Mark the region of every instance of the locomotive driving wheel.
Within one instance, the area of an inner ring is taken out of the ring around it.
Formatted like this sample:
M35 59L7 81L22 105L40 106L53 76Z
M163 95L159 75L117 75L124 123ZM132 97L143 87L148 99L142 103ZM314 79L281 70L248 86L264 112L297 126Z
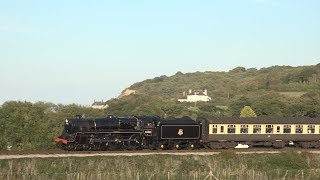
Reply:
M142 146L143 139L141 135L137 134L134 134L130 136L129 141L129 145L130 149L134 149L133 150L141 148Z
M159 144L154 142L155 143L149 144L149 149L152 150L158 150L159 148Z
M118 135L112 134L114 135L109 135L109 139L107 140L110 140L106 143L107 149L108 150L112 151L121 149L122 144L121 140L120 142L121 137L122 136Z

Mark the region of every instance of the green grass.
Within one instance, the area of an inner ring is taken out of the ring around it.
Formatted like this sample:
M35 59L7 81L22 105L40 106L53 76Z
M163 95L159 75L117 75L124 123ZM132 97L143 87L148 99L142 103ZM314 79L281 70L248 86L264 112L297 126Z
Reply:
M279 92L279 94L291 97L296 98L298 98L307 93L305 92Z
M85 157L81 158L77 157L67 158L46 158L20 159L0 160L0 179L90 179L186 179L281 179L320 179L320 155L305 153L300 154L290 151L279 154L257 154L239 155L227 151L217 155L204 156L196 155L188 155L184 156L172 155L159 155L137 156L129 157L125 156L109 157Z

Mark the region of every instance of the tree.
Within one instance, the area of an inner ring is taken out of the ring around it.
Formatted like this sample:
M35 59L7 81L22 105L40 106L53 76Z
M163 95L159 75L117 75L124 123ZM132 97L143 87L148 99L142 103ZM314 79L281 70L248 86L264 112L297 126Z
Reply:
M238 116L241 110L241 108L243 108L245 106L250 106L251 104L250 100L248 100L250 99L244 96L241 97L235 101L230 104L230 111L232 116Z
M289 99L284 96L277 93L272 92L255 98L251 106L252 107L255 109L255 113L260 117L260 116L271 117L283 117L288 116L285 112L289 103Z
M250 106L245 106L242 110L240 114L240 117L257 117L256 113L254 112Z
M183 112L185 108L182 104L168 103L167 104L161 107L162 111L164 112L164 116L167 117L171 117L169 116L176 117L180 116Z
M313 76L312 75L317 73L316 69L314 68L308 67L310 68L306 68L301 71L299 75L299 78L302 83L307 83L309 82L309 78Z
M233 69L228 72L235 73L239 73L247 71L246 70L246 68L242 67L237 67Z

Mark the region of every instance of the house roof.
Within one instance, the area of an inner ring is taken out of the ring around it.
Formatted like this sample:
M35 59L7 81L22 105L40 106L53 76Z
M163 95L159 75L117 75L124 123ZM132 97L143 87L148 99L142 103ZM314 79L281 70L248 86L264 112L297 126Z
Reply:
M204 91L202 90L192 90L190 94L188 91L187 95L205 95Z
M94 106L103 106L107 103L105 102L101 101L103 102L99 102L97 101L96 103L96 101L91 105Z

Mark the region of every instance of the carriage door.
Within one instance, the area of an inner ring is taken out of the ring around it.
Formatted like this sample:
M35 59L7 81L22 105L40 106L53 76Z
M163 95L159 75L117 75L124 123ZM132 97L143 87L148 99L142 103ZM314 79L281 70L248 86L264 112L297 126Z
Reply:
M274 130L276 130L276 134L280 134L281 133L281 129L280 125L276 125L276 129Z
M221 125L220 128L220 134L225 134L225 132L226 130L224 125Z

